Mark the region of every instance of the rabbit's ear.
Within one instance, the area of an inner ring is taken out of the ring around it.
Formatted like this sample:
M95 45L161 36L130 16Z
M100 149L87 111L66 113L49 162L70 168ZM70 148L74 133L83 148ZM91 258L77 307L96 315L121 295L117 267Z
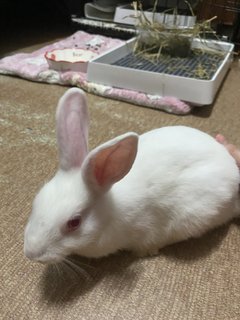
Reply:
M130 170L136 157L138 144L138 135L135 133L127 133L107 142L98 147L89 153L83 164L82 169L83 176L85 180L89 186L97 191L104 191L108 189L116 182L123 178Z
M80 89L76 88L72 88L67 91L62 97L59 101L56 114L57 138L58 146L59 150L60 164L61 169L68 170L73 168L80 167L88 152L88 111L86 99L84 92Z

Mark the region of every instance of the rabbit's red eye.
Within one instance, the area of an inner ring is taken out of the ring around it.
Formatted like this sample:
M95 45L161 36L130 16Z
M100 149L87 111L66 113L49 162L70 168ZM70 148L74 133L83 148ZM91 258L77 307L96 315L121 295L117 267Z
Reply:
M79 216L77 216L73 218L69 220L68 219L67 226L68 230L71 231L75 230L80 226L81 222L81 217Z

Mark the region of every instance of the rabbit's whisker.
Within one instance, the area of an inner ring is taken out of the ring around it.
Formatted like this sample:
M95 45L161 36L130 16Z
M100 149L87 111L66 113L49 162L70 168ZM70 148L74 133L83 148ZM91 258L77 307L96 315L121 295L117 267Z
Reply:
M66 257L63 261L64 264L67 268L72 270L77 275L81 275L85 277L86 279L90 279L90 276L85 270L75 263L74 263L68 259Z
M54 266L55 270L57 270L57 273L59 277L62 277L63 275L63 271L59 264L56 263L52 266Z
M70 257L68 257L67 260L73 262L75 265L80 266L81 266L92 269L92 270L96 270L97 269L89 264L81 262L83 261L75 260L74 258Z

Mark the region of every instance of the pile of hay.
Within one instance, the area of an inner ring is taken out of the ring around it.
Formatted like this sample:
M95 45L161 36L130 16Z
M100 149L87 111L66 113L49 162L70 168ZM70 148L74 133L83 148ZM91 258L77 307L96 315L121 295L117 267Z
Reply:
M214 17L201 23L197 23L191 28L186 28L178 27L176 24L170 27L162 23L156 22L154 18L158 1L155 1L155 4L153 8L153 13L151 21L145 15L141 2L137 1L132 3L135 11L135 16L138 21L137 25L138 33L133 52L153 61L159 61L161 54L174 57L184 58L192 54L192 49L191 45L193 39L200 39L203 43L206 39L206 35L210 34L212 38L218 39L215 33L211 27L211 22L218 17ZM219 50L213 50L206 45L205 51L219 54ZM173 8L173 15L177 16L177 10ZM189 4L189 9L192 15L194 14L190 5Z

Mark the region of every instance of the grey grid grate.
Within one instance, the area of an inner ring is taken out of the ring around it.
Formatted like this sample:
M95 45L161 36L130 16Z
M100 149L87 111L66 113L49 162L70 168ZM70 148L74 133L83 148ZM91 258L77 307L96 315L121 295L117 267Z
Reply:
M175 58L163 57L159 63L154 63L147 60L138 56L138 57L132 53L130 53L113 63L113 65L128 68L159 73L163 73L177 76L200 79L209 80L213 77L215 73L218 69L222 62L224 58L222 55L203 53L193 54L187 58Z

